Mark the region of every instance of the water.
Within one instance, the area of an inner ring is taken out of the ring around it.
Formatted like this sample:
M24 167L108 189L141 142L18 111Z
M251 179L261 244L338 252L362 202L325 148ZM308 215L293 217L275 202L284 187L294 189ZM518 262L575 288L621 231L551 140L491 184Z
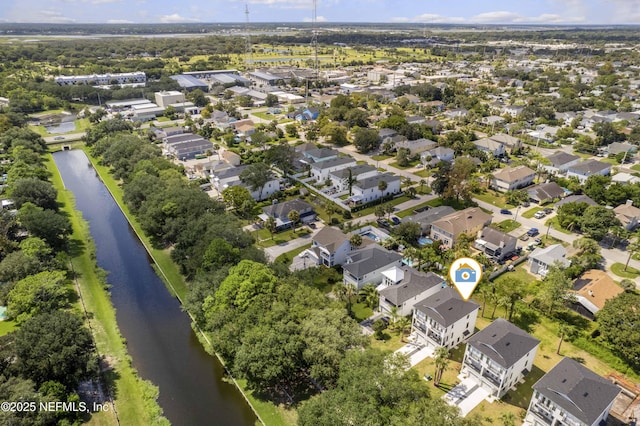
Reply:
M234 385L223 381L223 368L219 361L205 352L191 327L188 315L181 310L178 300L170 294L152 268L146 251L108 191L81 150L54 152L54 159L65 184L75 195L77 208L89 223L91 234L96 244L97 265L109 272L108 282L111 286L111 300L117 311L117 321L122 335L126 338L133 365L144 379L151 380L160 390L159 403L168 419L175 425L253 425L257 418Z

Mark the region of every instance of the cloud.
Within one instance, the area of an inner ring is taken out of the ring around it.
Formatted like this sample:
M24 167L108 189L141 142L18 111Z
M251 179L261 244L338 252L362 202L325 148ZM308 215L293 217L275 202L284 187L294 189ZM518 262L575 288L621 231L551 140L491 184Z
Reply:
M159 17L159 22L162 23L175 23L194 22L198 22L198 19L188 18L182 16L176 13L169 15L164 15Z
M494 23L515 22L516 19L522 19L521 15L513 12L503 11L494 11L492 12L487 12L479 14L470 18L468 22L477 23Z
M131 24L135 22L133 21L123 19L110 19L105 22L108 24Z
M317 16L316 19L317 22L327 22L327 21L326 17L322 16ZM303 19L303 22L312 22L312 18L308 18L308 17Z
M395 17L391 18L391 22L411 22L436 23L464 23L465 19L461 17L452 17L444 16L436 14L422 14L412 18L402 17Z
M52 23L73 23L77 21L75 19L64 16L61 12L56 10L49 9L47 10L43 10L35 11L30 15L30 19L26 20L23 20L23 22Z
M280 7L286 9L313 9L313 2L310 0L248 0L248 4L258 5L273 6ZM247 0L230 0L236 2L240 2L247 3ZM330 3L329 1L324 3Z

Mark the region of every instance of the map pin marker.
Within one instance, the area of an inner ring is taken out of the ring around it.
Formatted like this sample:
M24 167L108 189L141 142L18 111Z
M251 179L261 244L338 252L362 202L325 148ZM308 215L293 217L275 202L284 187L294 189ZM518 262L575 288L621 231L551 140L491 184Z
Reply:
M482 267L475 259L469 258L459 258L452 263L449 272L449 276L456 289L464 300L468 301L479 282L482 276Z

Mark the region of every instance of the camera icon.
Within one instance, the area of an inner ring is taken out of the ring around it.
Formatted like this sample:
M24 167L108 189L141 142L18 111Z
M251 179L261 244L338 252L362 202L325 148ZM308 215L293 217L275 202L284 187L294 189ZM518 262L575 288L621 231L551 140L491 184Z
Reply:
M475 282L476 280L477 272L468 265L463 263L455 272L455 282Z

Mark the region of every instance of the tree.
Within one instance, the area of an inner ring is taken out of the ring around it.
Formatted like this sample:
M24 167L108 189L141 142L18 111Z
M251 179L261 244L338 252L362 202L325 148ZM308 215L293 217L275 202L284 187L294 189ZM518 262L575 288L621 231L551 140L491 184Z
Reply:
M465 158L463 157L456 160L451 169L450 175L447 186L444 189L442 196L445 198L460 200L460 199L469 200L471 194L469 180L475 169L475 163L469 158Z
M265 99L265 106L270 107L272 107L278 104L278 97L275 95L271 93L269 93Z
M384 336L383 331L387 329L388 325L380 318L374 321L372 325L372 329L374 330L374 338L377 340L382 340Z
M583 237L573 241L572 246L578 250L575 257L584 270L592 269L596 268L598 264L602 259L600 246L595 240Z
M11 186L9 194L11 198L15 203L15 208L20 209L24 203L29 202L44 209L57 211L58 207L56 199L57 192L50 183L36 178L17 179Z
M640 233L636 233L635 235L634 233L634 238L626 248L629 253L629 254L625 263L625 266L624 271L626 271L628 267L628 265L634 253L640 251Z
M76 387L79 381L97 373L97 365L91 335L77 316L67 311L55 311L57 312L39 314L25 321L15 333L14 345L13 349L16 357L14 368L23 377L34 381L38 386L47 381L52 380L59 382L72 389Z
M612 227L621 226L619 220L615 217L615 213L611 210L603 206L588 206L585 210L580 222L580 226L583 233L589 237L597 241L602 240Z
M223 200L227 206L235 210L240 210L244 203L249 200L253 200L251 194L248 189L242 186L238 185L234 185L224 189L221 194Z
M195 106L200 107L204 107L208 105L209 104L209 100L201 89L196 89L188 93L187 99L189 99Z
M71 233L71 224L68 218L59 214L52 210L45 210L27 201L18 212L18 221L34 236L40 237L53 247L61 247L66 241L67 236Z
M552 315L556 311L563 306L567 299L568 292L572 287L572 282L565 271L558 266L560 265L552 265L549 269L544 279L543 279L537 296L540 301L546 308L548 315Z
M69 300L69 288L65 285L66 281L65 273L61 271L44 271L37 274L28 276L18 281L8 294L7 298L8 302L8 316L15 319L20 323L33 316L39 313L55 311L68 304Z
M259 162L251 164L241 171L240 179L244 184L248 185L251 191L258 191L258 200L262 200L262 194L264 187L273 177L271 170L267 164Z
M379 301L379 295L374 284L365 284L362 288L358 293L359 298L369 307L373 310L377 308Z
M400 332L401 342L404 342L404 338L406 333L411 330L412 322L411 324L411 319L408 317L404 317L403 315L394 325L394 327Z
M321 128L320 133L323 136L331 143L335 145L343 146L348 144L347 134L347 130L345 127L335 123L329 123Z
M350 238L350 243L353 249L357 249L362 245L363 239L362 241L362 236L359 234L353 234Z
M443 346L441 346L435 349L434 356L435 371L434 376L433 385L437 387L440 383L442 376L448 365L449 361L449 349Z
M268 216L267 220L265 222L265 228L271 233L271 237L273 241L275 231L276 231L277 226L276 219L272 216Z
M565 322L560 322L558 330L558 337L560 338L557 349L556 354L560 355L561 345L566 338L568 340L572 338L576 335L576 331L575 327L574 327L569 324Z
M296 154L295 149L291 146L287 144L281 144L270 147L266 152L265 155L266 160L282 171L284 177L287 177L291 173Z
M399 166L401 167L405 167L409 166L412 157L410 149L404 147L400 147L397 151L396 156L396 160Z
M381 193L380 199L382 204L382 200L383 201L385 195L384 190L385 192L388 187L388 185L386 181L381 179L378 182L377 188Z
M241 311L246 310L257 297L263 294L267 294L272 293L278 280L271 269L266 265L256 262L248 260L242 260L235 266L230 268L228 276L222 281L214 297L208 297L203 308L205 311L210 310L215 311L230 307L238 308Z
M235 265L240 259L240 249L221 238L214 238L209 244L202 258L202 266L205 270L212 271L219 269L226 265Z
M377 205L374 209L374 215L379 218L383 218L385 215L386 214L385 209L383 205Z
M380 142L377 130L366 128L357 128L354 132L354 136L353 143L359 153L368 153L375 150L380 146Z
M287 216L289 221L290 221L292 228L295 233L295 230L297 223L300 219L300 213L296 210L290 210Z
M510 190L505 193L505 199L508 204L516 205L517 206L528 200L529 196L525 191L521 190Z
M414 187L410 187L406 189L405 192L406 195L411 198L415 198L417 193L416 189Z
M421 225L416 222L404 221L395 227L391 232L408 244L415 244L420 236L422 232Z
M334 293L339 300L346 302L346 306L348 314L352 316L352 299L358 295L358 291L356 286L350 282L346 284L338 284L334 289Z
M634 368L640 368L640 331L637 325L640 324L640 295L626 292L620 294L614 298L607 301L604 306L598 313L596 317L599 328L605 340L611 345L610 347L615 351Z
M295 138L299 137L297 126L295 124L291 123L292 124L287 124L285 127L285 131L288 137Z
M452 166L450 162L442 161L438 164L438 169L431 184L431 187L434 192L439 195L444 195L445 191L449 186L451 171Z

